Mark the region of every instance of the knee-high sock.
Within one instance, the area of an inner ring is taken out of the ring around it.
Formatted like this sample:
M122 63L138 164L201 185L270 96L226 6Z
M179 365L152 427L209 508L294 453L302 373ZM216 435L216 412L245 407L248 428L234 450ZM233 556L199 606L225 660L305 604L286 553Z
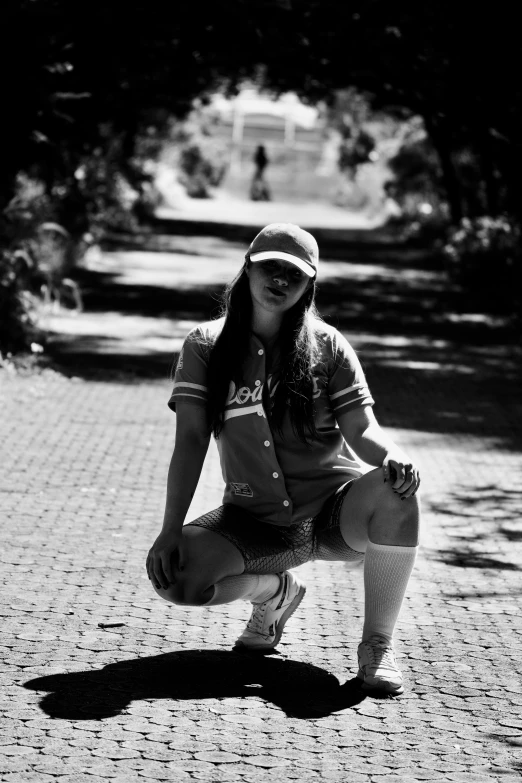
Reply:
M259 575L249 574L242 574L242 575L227 577L218 582L214 586L214 592L210 600L205 603L206 606L228 603L240 599L250 601L253 603L262 603L273 597L279 590L282 583L278 574Z
M362 637L364 641L371 636L377 635L391 642L395 625L401 608L409 579L414 565L418 547L394 546L377 544L369 542L366 551L364 565L365 617Z

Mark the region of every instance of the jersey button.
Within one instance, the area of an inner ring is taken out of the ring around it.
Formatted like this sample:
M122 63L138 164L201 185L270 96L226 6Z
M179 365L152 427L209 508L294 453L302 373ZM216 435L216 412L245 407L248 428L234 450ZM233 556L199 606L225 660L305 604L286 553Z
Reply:
M258 351L258 355L262 356L264 354L264 350L263 349L259 349Z
M257 415L259 416L263 416L263 412L261 411L257 411Z
M261 385L261 381L260 380L256 380L255 382L255 386L257 387Z
M270 441L269 440L265 440L264 442L264 446L267 447L271 446L270 445Z
M286 501L283 501L283 505L286 507L290 506L289 505L289 501L288 500L284 500Z
M279 476L280 475L276 472L273 472L273 478L277 479Z

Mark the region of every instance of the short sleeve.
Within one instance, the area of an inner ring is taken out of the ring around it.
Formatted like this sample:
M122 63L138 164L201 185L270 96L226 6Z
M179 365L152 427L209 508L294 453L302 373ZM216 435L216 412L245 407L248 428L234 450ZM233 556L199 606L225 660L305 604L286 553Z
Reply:
M172 393L168 403L169 408L175 412L178 401L199 405L204 407L207 403L207 383L208 347L200 329L196 327L188 335L181 349L176 368Z
M336 330L332 336L330 346L331 354L328 391L331 407L336 417L348 411L367 405L373 405L374 401L371 395L362 367L355 351L343 335Z

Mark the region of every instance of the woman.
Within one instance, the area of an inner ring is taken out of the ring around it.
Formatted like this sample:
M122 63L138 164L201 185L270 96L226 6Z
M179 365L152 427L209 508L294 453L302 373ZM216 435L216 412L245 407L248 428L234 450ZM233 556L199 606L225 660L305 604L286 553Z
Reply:
M187 337L178 362L170 407L177 412L176 443L169 471L164 526L147 557L147 573L159 595L172 603L209 606L245 598L254 604L251 618L236 645L263 653L277 646L285 624L304 596L305 585L290 569L312 559L337 560L358 564L364 562L365 616L357 673L364 689L397 694L403 692L402 677L394 657L392 635L417 553L419 518L419 473L404 452L382 431L372 411L373 401L356 354L341 334L319 318L313 302L319 257L317 243L309 233L292 224L270 224L251 243L242 269L225 294L225 316L195 328ZM216 438L226 487L223 506L183 526L198 481L212 432ZM359 459L376 469L363 469Z

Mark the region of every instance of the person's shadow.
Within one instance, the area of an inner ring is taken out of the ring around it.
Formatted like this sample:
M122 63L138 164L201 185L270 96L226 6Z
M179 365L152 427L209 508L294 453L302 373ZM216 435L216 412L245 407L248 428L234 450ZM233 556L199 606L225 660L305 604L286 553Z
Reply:
M97 670L49 675L30 680L23 686L30 689L49 691L39 706L51 717L74 720L100 719L116 716L132 702L142 699L200 700L210 698L261 696L267 701L279 706L288 716L306 719L324 717L362 702L366 698L356 678L341 685L335 676L321 668L305 663L232 651L210 650L187 650L143 658L133 659L109 665Z

